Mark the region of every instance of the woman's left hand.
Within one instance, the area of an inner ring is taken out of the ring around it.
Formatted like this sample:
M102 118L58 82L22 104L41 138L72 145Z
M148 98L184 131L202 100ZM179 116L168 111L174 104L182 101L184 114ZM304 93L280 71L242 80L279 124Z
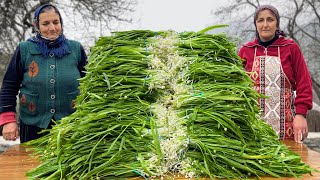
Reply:
M308 134L308 127L306 118L302 115L301 114L297 114L294 119L293 122L293 128L294 138L295 142L300 143L302 143L303 140L307 138Z

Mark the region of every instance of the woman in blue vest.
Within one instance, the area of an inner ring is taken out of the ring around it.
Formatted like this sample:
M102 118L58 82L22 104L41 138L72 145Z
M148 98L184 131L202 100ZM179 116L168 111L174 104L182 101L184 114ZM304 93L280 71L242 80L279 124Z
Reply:
M0 95L0 123L3 127L2 133L5 140L15 140L20 136L21 143L39 138L42 134L38 134L42 129L51 128L53 123L52 120L58 120L74 112L74 101L79 93L78 87L79 85L78 79L84 76L84 68L87 58L83 48L79 42L66 39L63 33L63 24L60 13L56 7L50 4L45 4L36 9L34 16L34 26L36 35L26 41L20 43L16 49L3 80ZM19 128L16 115L16 97L19 93Z

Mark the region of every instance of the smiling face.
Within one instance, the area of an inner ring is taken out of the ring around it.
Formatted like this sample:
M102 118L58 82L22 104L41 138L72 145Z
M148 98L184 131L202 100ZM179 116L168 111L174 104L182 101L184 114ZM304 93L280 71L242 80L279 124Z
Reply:
M274 14L269 10L261 10L258 15L255 24L256 22L256 27L260 37L261 41L265 42L271 40L275 35L275 33L277 29L277 20Z
M62 26L60 21L60 17L58 13L53 9L51 9L40 13L39 18L39 30L42 36L50 40L55 40L61 34L62 30Z

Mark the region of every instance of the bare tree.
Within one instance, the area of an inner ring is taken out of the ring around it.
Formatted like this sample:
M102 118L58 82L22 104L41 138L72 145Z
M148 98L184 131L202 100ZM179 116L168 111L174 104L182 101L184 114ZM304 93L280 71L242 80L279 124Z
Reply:
M221 22L231 25L227 30L230 34L237 37L241 37L238 42L238 46L253 39L255 35L255 28L253 22L253 15L255 10L259 5L266 4L274 5L278 10L281 17L280 28L285 31L285 33L299 44L306 58L307 64L312 77L319 85L320 83L320 32L320 0L293 0L289 1L285 0L231 0L229 4L219 9L214 13L219 19Z
M51 3L57 6L63 14L69 18L77 25L81 23L84 27L77 27L85 32L88 27L96 27L98 24L100 29L110 29L113 21L117 21L130 22L131 20L127 13L133 12L133 8L136 2L135 0L31 0L0 0L0 52L7 54L12 54L12 53L19 42L26 39L32 33L33 19L33 14L36 8L45 3Z

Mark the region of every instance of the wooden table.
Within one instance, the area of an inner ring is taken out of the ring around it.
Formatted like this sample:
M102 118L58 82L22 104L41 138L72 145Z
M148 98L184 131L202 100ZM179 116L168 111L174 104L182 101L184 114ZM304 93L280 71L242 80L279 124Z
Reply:
M36 158L29 156L30 152L26 152L26 149L22 146L16 145L11 147L5 152L0 155L0 180L22 180L26 179L25 174L27 171L35 167L40 164ZM284 141L285 144L293 151L301 155L304 162L308 164L312 167L320 170L320 153L309 149L302 144L298 144L293 141ZM313 173L313 176L306 174L303 179L320 180L320 172L316 172L318 173ZM296 178L282 178L264 177L260 179L267 180L275 179L278 180L293 180ZM135 179L141 179L139 178L132 178ZM183 179L181 178L174 178L177 179Z
M30 156L30 152L26 152L26 148L22 146L18 145L13 145L15 146L11 146L8 150L1 154L0 155L0 180L24 180L28 178L24 176L27 171L36 167L40 164L38 160L37 159Z

